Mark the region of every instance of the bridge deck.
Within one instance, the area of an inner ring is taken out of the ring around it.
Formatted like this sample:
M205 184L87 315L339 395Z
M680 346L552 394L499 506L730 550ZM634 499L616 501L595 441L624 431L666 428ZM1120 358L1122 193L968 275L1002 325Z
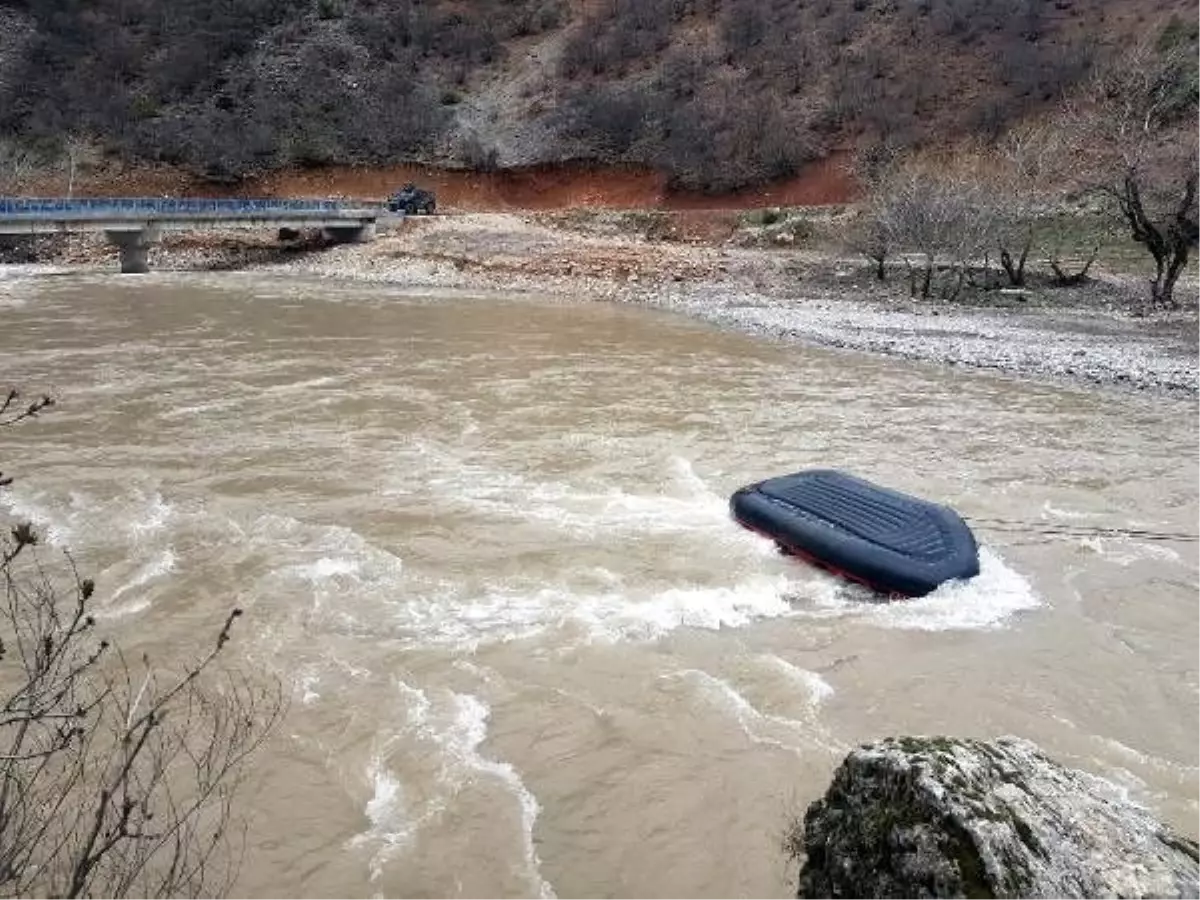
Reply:
M313 199L289 200L267 199L136 198L0 198L0 234L17 235L75 232L103 232L120 250L121 272L134 274L149 271L149 247L158 242L164 230L212 230L234 228L323 228L335 241L366 242L375 238L378 219L385 213L381 204Z
M384 213L382 206L358 201L353 202L313 199L291 200L265 199L136 198L0 198L0 233L21 234L74 231L136 231L152 226L164 230L272 227L286 225L302 228L326 228L351 227L373 222Z
M78 218L178 217L191 216L252 216L266 214L317 214L358 218L365 214L377 214L383 205L360 201L344 201L320 199L166 198L0 198L0 218L33 217Z

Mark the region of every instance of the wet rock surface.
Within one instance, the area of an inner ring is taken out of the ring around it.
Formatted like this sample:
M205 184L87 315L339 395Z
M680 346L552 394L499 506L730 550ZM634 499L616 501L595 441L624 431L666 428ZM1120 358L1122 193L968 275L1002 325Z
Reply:
M1016 738L995 739L889 738L852 751L842 763L824 797L810 806L791 846L804 856L797 897L1197 897L1200 893L1197 845L1169 829L1123 796L1116 786L1089 774L1064 767L1044 756L1033 743Z

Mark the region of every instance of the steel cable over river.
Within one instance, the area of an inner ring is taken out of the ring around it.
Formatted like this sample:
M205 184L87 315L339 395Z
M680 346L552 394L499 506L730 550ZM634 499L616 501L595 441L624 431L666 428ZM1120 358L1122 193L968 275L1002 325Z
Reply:
M890 358L765 342L658 310L264 275L45 275L13 268L0 274L0 351L6 381L58 397L54 412L4 434L3 468L20 476L2 499L10 516L31 518L96 581L101 621L130 652L170 661L236 604L246 611L232 655L240 666L286 680L294 703L246 784L251 831L238 894L313 896L792 896L795 884L779 843L789 821L821 792L848 747L887 734L1021 735L1065 763L1107 776L1192 838L1197 817L1197 412L1191 400L1099 392ZM774 473L833 466L954 507L980 528L982 575L914 601L887 604L785 556L729 519L731 490Z

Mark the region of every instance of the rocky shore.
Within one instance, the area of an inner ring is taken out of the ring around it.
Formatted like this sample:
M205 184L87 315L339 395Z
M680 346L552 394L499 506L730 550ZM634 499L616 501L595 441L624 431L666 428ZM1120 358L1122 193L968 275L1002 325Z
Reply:
M810 806L802 822L788 838L788 849L802 861L798 897L1197 897L1200 892L1200 861L1196 843L1173 832L1103 779L1056 764L1031 743L1014 737L987 741L931 737L888 738L853 750L836 771L826 794Z
M989 292L968 303L909 299L897 271L890 283L879 284L859 260L804 247L786 232L764 242L761 230L731 228L717 236L672 233L670 223L649 213L604 215L476 213L410 219L394 224L372 244L331 246L312 234L282 245L274 234L172 235L151 253L154 269L253 269L394 283L409 286L526 293L659 306L754 335L1069 382L1194 397L1198 388L1196 284L1193 278L1178 285L1184 309L1145 317L1136 316L1136 300L1145 289L1140 276L1102 271L1081 287ZM115 267L114 251L92 236L74 236L42 249L37 261Z

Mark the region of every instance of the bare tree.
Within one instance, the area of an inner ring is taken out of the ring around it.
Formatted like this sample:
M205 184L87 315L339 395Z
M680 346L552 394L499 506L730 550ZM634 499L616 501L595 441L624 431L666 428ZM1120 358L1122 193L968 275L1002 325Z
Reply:
M1155 274L1150 283L1149 308L1176 306L1174 287L1200 237L1197 213L1197 67L1195 47L1190 40L1143 41L1119 56L1093 79L1084 91L1070 100L1067 111L1076 142L1072 159L1077 165L1087 163L1097 187L1114 202L1115 210L1129 229L1132 239L1145 247L1155 263Z
M64 138L63 149L68 176L67 181L67 197L73 197L76 177L81 166L94 163L97 156L96 148L93 142L81 134L71 133Z
M998 143L995 152L980 166L994 210L999 260L1011 287L1022 287L1026 285L1027 265L1033 245L1035 220L1053 190L1048 183L1055 181L1056 166L1062 156L1062 143L1055 128L1042 123L1023 125L1009 130Z
M260 745L284 711L279 683L264 683L216 666L240 610L231 610L206 652L176 673L157 667L146 655L133 665L104 637L90 611L95 583L80 576L69 559L66 573L55 574L37 553L38 536L29 523L18 523L0 544L3 606L0 610L0 894L7 896L219 896L231 890L244 849L244 831L232 805L244 761ZM54 401L43 397L25 405L12 390L0 406L0 426L35 417Z
M888 141L882 140L866 146L854 155L846 168L850 176L862 187L866 199L860 212L850 223L845 239L848 248L864 256L871 263L876 279L885 282L887 274L886 264L895 249L893 242L895 237L885 210L886 184L894 175L900 159L900 147Z
M1196 246L1200 231L1197 214L1197 176L1194 171L1181 179L1182 185L1173 208L1155 210L1153 205L1147 202L1139 178L1128 171L1121 183L1114 192L1120 211L1129 224L1133 240L1145 246L1154 259L1156 270L1151 285L1151 306L1177 307L1174 290L1177 280L1187 264L1190 252Z
M995 211L990 199L975 171L954 161L930 162L912 161L898 168L881 187L875 207L875 226L885 238L888 246L902 252L909 274L910 294L930 298L935 282L935 271L942 270L940 293L944 299L957 299L970 273L970 268L995 233ZM920 266L913 266L913 255L920 259Z
M887 276L886 263L893 250L891 232L883 220L870 209L855 219L851 226L848 241L850 248L861 254L870 262L877 281L885 281Z
M19 192L23 187L27 178L32 174L36 167L36 158L29 150L12 141L0 137L0 194L13 194Z

